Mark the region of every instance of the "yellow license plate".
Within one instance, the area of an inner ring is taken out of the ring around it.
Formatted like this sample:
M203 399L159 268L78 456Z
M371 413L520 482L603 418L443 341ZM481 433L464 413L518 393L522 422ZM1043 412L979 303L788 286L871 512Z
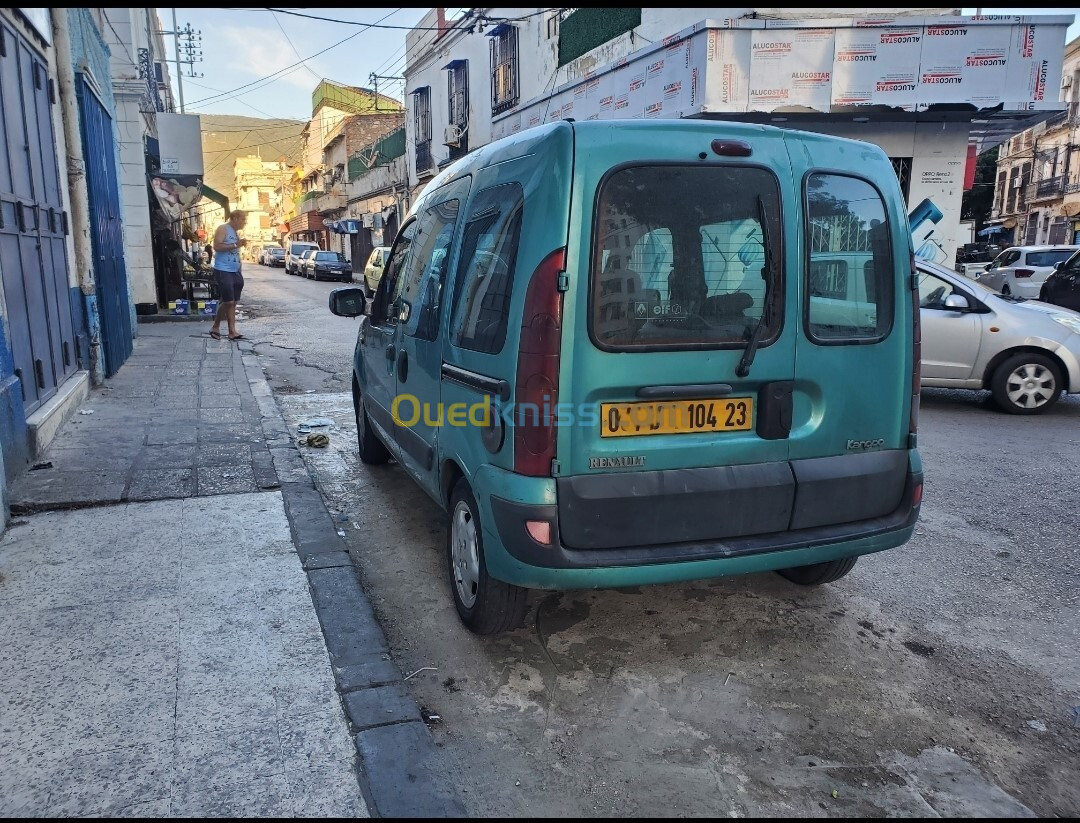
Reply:
M601 436L606 437L734 431L749 430L753 424L753 397L735 398L601 404Z

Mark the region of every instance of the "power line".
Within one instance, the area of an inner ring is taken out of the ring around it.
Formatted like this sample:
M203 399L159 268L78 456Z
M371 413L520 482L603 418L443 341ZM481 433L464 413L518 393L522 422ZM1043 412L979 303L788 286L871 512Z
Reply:
M370 24L354 21L332 18L275 8L266 7L268 11L286 14L303 18L349 25L362 25L372 28L405 30L412 31L447 31L451 26L437 27L405 26ZM482 24L494 24L514 22L522 22L532 17L547 14L553 11L561 11L561 9L542 9L536 12L516 17L492 17L477 13L471 9L467 9L462 18L454 22L459 23L474 17Z
M300 59L306 69L317 79L321 79L320 75L304 62L304 58L300 54L295 45L282 25L276 13L271 10L272 17L296 56Z
M277 8L263 7L268 11L309 19L347 25L364 26L365 30L369 28L414 31L444 31L446 28L390 25L381 25L382 20L387 19L388 15L375 23L367 23L349 20L330 18ZM462 19L466 19L472 15L471 9Z
M220 98L231 99L230 95L234 95L238 92L260 84L268 85L275 80L285 73L295 70L305 62L301 60L271 74L242 85L223 93L191 102L187 105L192 106L212 101L219 102L225 102ZM335 48L363 33L367 29L362 29L304 59L310 60ZM384 21L399 10L394 10L379 19Z

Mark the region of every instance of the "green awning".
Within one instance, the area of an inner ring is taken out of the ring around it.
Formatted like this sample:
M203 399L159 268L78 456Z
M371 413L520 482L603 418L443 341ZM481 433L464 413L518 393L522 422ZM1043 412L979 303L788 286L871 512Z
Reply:
M231 212L229 201L227 197L204 183L202 186L202 196L222 206L227 220Z

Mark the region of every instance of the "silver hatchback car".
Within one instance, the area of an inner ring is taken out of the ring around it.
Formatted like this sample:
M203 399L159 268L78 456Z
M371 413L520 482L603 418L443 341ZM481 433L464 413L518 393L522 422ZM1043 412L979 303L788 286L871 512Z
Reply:
M1060 307L1000 294L938 265L922 260L917 261L922 338L921 385L930 387L989 389L1001 410L1016 414L1038 414L1046 411L1058 401L1062 392L1080 393L1080 314Z

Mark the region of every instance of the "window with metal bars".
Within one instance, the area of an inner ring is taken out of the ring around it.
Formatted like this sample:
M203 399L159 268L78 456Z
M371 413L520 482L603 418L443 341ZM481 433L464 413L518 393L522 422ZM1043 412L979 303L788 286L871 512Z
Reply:
M468 122L469 122L468 60L456 60L447 66L448 76L448 125L445 143L449 149L449 159L454 160L468 153Z
M517 29L509 24L502 24L493 31L490 41L491 88L492 114L498 114L513 107L519 101L519 85L518 76L519 70Z
M912 165L912 157L892 157L890 159L894 172L897 176L905 203L909 197Z
M426 86L416 89L413 93L413 104L414 137L416 161L416 168L418 172L426 172L432 167L431 142L431 124L430 87Z

